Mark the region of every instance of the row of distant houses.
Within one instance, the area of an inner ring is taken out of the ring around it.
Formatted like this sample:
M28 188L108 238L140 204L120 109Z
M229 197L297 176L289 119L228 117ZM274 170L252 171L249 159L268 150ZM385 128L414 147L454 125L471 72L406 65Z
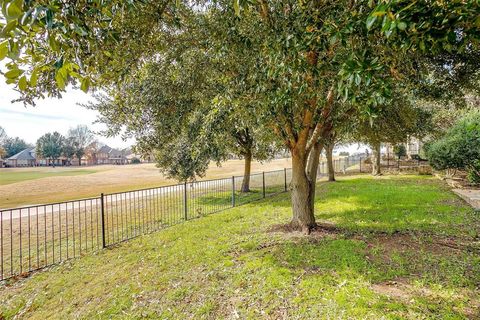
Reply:
M133 153L130 149L124 149L120 150L104 145L94 153L82 157L81 162L77 159L68 159L64 157L60 157L57 159L46 159L39 157L36 153L36 147L25 149L14 155L4 160L0 159L0 167L27 167L44 166L93 165L104 165L108 164L113 165L120 165L127 164L138 161L147 162L151 159L145 159L142 157Z

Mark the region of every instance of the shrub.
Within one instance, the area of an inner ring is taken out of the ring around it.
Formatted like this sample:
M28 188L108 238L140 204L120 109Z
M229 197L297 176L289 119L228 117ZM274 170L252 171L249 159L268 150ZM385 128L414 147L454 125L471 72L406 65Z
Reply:
M394 153L398 158L399 159L407 155L406 147L402 144L398 144L393 147L393 151Z
M135 157L133 159L132 157L131 163L134 164L140 164L141 163L140 159L139 159Z
M467 176L467 179L471 182L476 184L480 184L480 160L476 160L470 168L469 172Z
M436 170L458 169L467 170L471 181L480 180L480 165L479 161L480 157L480 112L476 111L469 114L454 125L442 138L435 142L428 145L426 149L427 156L430 163Z

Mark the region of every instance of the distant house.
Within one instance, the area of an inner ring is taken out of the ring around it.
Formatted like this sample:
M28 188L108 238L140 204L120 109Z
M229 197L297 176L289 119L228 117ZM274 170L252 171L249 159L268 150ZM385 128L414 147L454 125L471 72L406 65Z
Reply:
M407 157L410 159L418 159L420 155L420 152L424 144L420 139L413 137L409 137L406 143L403 143L406 149ZM390 144L386 144L386 150L387 154L390 158L395 157L394 152L394 145Z
M129 149L117 150L119 149L112 148L106 145L105 145L100 148L96 154L97 164L117 164L115 165L128 164L129 160L128 156L132 153Z
M36 159L34 155L34 149L36 148L27 148L12 156L6 159L6 165L9 167L28 167L35 166L36 164Z
M37 156L36 152L36 148L32 148L28 148L23 150L9 158L7 158L5 162L7 167L23 167L46 166L63 166L68 164L68 160L62 156L58 159L45 159Z
M5 166L10 167L22 167L45 166L56 166L79 165L78 159L67 159L64 157L60 157L57 159L45 159L37 156L35 148L27 148L5 160ZM137 157L128 149L119 150L106 145L103 146L96 152L87 156L82 157L82 165L87 165L108 164L119 165L131 163L133 158ZM0 160L0 167L4 166L1 159Z

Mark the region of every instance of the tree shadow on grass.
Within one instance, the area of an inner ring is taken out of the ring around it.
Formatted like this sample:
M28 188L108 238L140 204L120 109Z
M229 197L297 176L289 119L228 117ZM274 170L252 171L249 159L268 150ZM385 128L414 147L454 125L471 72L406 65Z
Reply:
M480 256L463 249L453 249L433 241L402 233L365 235L352 233L348 230L333 227L320 229L307 237L300 234L285 233L275 242L252 249L251 254L263 262L258 264L271 263L270 270L287 270L299 279L297 285L300 294L308 295L312 301L313 307L330 298L334 304L341 304L348 315L350 304L342 305L345 295L350 296L352 306L364 303L375 309L400 317L415 314L429 317L448 316L462 318L480 314L478 286L480 285Z
M478 241L479 220L467 206L450 193L437 181L404 177L371 180L373 179L357 178L331 183L319 183L317 190L316 207L316 219L324 222L308 236L277 227L268 230L281 238L277 241L262 244L245 254L258 258L260 266L266 265L270 273L263 288L269 288L268 282L270 278L275 287L279 282L275 275L282 277L286 270L297 278L298 295L311 302L310 312L318 306L318 312L322 312L322 301L327 300L340 307L346 315L365 316L361 311L350 310L351 306L343 300L347 296L351 305L364 305L396 318L438 317L457 318L480 318L480 247ZM281 196L268 203L265 209L290 211L290 203L287 196Z

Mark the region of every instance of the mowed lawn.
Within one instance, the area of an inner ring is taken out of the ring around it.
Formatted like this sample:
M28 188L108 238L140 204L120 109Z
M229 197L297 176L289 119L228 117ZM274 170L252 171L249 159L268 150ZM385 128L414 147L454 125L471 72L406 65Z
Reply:
M48 177L65 176L73 176L90 174L98 172L98 170L85 169L56 171L53 169L49 171L9 171L5 170L0 173L0 185L5 185L19 182L23 181L34 180Z
M341 179L335 183L319 182L316 200L316 217L324 227L307 236L297 233L285 233L275 226L289 221L291 213L288 193L188 222L124 243L120 246L78 259L8 284L0 289L0 318L57 319L73 318L236 319L478 319L480 315L480 217L449 191L440 181L433 178L412 176L388 176L380 178L356 176Z

